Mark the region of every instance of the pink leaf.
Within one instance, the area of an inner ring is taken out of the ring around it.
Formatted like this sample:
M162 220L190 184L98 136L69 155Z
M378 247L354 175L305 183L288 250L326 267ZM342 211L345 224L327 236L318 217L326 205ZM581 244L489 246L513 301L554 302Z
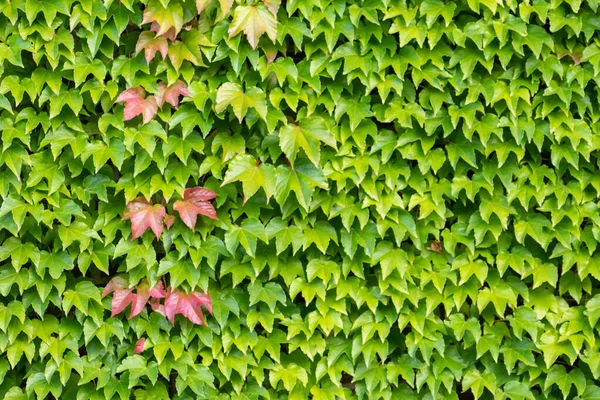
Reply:
M118 276L116 276L110 280L104 289L102 293L102 297L104 297L110 293L111 293L116 290L126 288L128 284L128 282L125 278Z
M186 200L195 200L206 201L211 200L217 197L217 194L213 191L209 189L203 187L197 186L199 187L189 188L184 190L184 194L183 199Z
M200 307L195 307L193 303L189 297L191 296L189 294L182 299L178 302L177 312L188 318L192 322L199 325L205 325L204 319Z
M146 340L145 338L141 338L136 342L135 346L135 350L134 350L136 354L139 354L143 352Z
M166 215L164 219L165 225L167 226L167 230L168 228L169 230L175 221L175 216L173 215Z
M131 289L127 289L125 290L115 290L112 301L111 306L111 317L113 317L121 312L131 303L135 296L131 293Z
M179 80L174 84L168 87L163 82L159 83L159 90L156 96L158 106L161 108L165 101L172 105L174 107L178 107L179 103L179 95L190 97L191 95L185 83Z
M137 294L133 295L131 313L128 319L130 319L139 314L145 307L150 297L156 298L160 298L164 297L163 285L160 281L155 287L149 288L148 282L144 281L137 288L136 293Z
M207 308L211 315L213 314L212 307L212 300L209 294L207 293L202 293L195 292L191 293L195 298L194 304L198 307L203 306Z
M216 212L214 208L211 203L200 201L185 201L179 200L174 203L173 209L178 212L182 220L186 225L193 230L197 220L197 215L200 214L207 216L213 219L217 219Z
M161 36L172 41L172 42L175 41L176 36L176 32L174 28L170 28L169 30L161 35L157 35L157 36ZM160 32L161 28L157 21L153 21L150 28L151 30L152 31L157 33ZM146 15L144 15L144 18L146 18ZM149 22L151 21L145 21L147 22L145 23Z
M167 293L164 306L166 318L172 323L174 323L174 318L177 312L178 308L178 304L181 297L179 291L172 291L168 290Z
M161 314L166 316L166 312L165 307L162 303L161 305L160 299L156 298L154 298L150 300L151 307L153 311L156 311L160 313Z
M160 52L163 60L167 57L168 51L168 45L167 38L163 36L157 36L154 32L146 31L141 33L138 39L136 46L136 55L142 50L144 50L145 59L149 65L150 62L155 56L157 52Z
M156 236L158 238L159 238L164 227L163 219L166 213L165 209L162 205L158 204L153 205L143 198L138 198L128 203L122 220L130 219L132 226L132 241L140 236L150 227Z
M157 285L150 289L149 296L153 298L163 298L165 297L164 288L162 282L158 282Z
M185 189L183 199L175 202L173 207L179 214L183 222L193 230L197 220L197 215L201 214L213 219L217 219L216 211L211 203L206 202L216 197L216 193L209 189L202 187L196 187L194 188Z
M201 307L204 306L212 313L212 305L210 295L203 293L196 293L184 294L176 290L170 291L169 289L165 302L165 313L168 319L173 323L176 314L181 314L187 318L193 323L201 325L205 325L205 322Z
M124 120L126 121L131 119L138 115L143 115L143 123L148 123L154 116L158 110L158 105L154 96L147 98L145 96L145 91L140 87L128 89L123 92L117 97L116 102L125 102L124 115Z

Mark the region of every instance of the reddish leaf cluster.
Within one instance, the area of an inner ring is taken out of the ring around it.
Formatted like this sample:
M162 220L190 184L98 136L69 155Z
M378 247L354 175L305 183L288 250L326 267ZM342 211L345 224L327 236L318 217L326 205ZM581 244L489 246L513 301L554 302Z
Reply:
M194 292L187 294L177 290L167 289L166 296L161 281L151 289L145 280L138 287L127 288L127 281L124 277L117 276L112 279L103 290L102 297L114 292L111 307L111 318L120 313L128 306L131 305L130 319L140 313L149 301L153 310L159 312L167 317L171 323L174 323L175 315L180 314L184 316L194 323L201 325L206 325L201 307L203 306L212 314L212 301L210 295L207 293ZM143 349L146 340L142 338L136 343L135 352L140 353ZM165 298L164 304L161 304L161 298Z
M165 101L177 108L179 104L179 96L191 97L191 94L183 81L178 81L172 85L168 86L164 83L159 83L158 88L158 94L151 96L146 96L145 90L141 87L131 88L124 91L117 97L116 102L125 102L124 115L124 121L130 120L138 115L142 115L144 124L152 120L157 112L159 107L162 107ZM152 58L157 51L152 49L149 53L146 47L146 59L151 54Z
M203 305L212 314L212 303L210 295L206 293L193 292L188 294L175 290L168 289L164 304L160 304L160 300L151 300L152 309L166 316L171 323L174 323L175 315L180 314L184 316L194 323L201 325L206 325L201 308Z
M159 238L166 224L169 229L174 222L174 215L166 215L166 210L164 206L160 204L152 204L145 199L140 197L128 203L123 216L123 220L131 219L132 229L132 241L139 237L149 228L153 231L156 237ZM175 202L173 207L179 214L183 222L193 230L197 219L197 215L201 214L213 219L217 219L216 211L213 205L207 201L214 199L217 196L215 192L209 189L202 187L189 188L184 190L184 194L182 199Z
M104 289L101 296L103 297L114 291L111 307L111 318L120 313L128 306L131 305L131 310L129 318L132 318L140 313L144 308L150 298L159 299L165 297L163 285L160 281L155 287L150 288L147 282L143 281L140 285L134 288L127 288L127 280L121 277L117 276L110 281Z

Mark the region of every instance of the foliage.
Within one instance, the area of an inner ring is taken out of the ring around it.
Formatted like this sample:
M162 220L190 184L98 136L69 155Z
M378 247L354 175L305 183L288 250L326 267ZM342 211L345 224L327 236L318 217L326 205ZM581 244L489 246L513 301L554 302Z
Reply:
M599 138L600 17L598 1L560 0L331 0L0 0L0 398L11 399L337 399L458 399L462 393L479 399L600 399L600 357L598 337L600 310Z

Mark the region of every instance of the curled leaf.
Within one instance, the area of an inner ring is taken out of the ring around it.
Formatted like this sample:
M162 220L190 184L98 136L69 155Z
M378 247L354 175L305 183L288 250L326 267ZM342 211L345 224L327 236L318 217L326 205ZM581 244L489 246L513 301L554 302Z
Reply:
M146 339L144 338L139 338L135 345L135 350L134 350L136 354L139 354L143 352Z

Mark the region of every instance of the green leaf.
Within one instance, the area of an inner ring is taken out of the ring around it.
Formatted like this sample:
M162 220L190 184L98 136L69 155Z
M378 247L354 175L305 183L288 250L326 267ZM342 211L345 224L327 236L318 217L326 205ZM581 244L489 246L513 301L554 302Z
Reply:
M228 251L232 254L234 254L239 244L243 246L249 256L254 258L257 244L257 239L259 239L266 243L269 241L264 227L259 220L252 218L247 218L238 226L232 225L226 233L224 241Z
M250 306L258 303L259 301L267 304L272 313L275 311L276 303L279 302L285 306L287 301L285 293L279 284L273 282L269 282L264 285L259 281L255 281L254 283L248 286L248 290L250 298Z
M220 87L217 92L216 105L215 109L217 113L221 113L230 105L232 106L234 113L240 122L246 115L249 108L254 108L264 121L266 119L267 107L266 96L262 90L254 87L249 89L245 92L243 92L242 87L236 83L228 82Z
M277 37L277 21L274 16L264 4L260 3L256 5L245 5L236 7L234 13L234 17L228 30L229 37L235 36L243 30L247 38L253 49L257 48L260 38L265 32L274 44Z
M326 121L320 117L312 117L302 119L297 123L292 121L281 129L279 133L280 144L281 148L292 164L295 161L300 147L309 159L318 167L321 153L320 143L323 142L337 150L336 140L331 131L331 127L327 125Z
M222 184L222 186L232 182L240 181L242 184L244 196L246 200L253 196L262 187L268 200L275 194L276 185L276 169L271 165L256 162L255 158L247 154L236 156L230 163Z

